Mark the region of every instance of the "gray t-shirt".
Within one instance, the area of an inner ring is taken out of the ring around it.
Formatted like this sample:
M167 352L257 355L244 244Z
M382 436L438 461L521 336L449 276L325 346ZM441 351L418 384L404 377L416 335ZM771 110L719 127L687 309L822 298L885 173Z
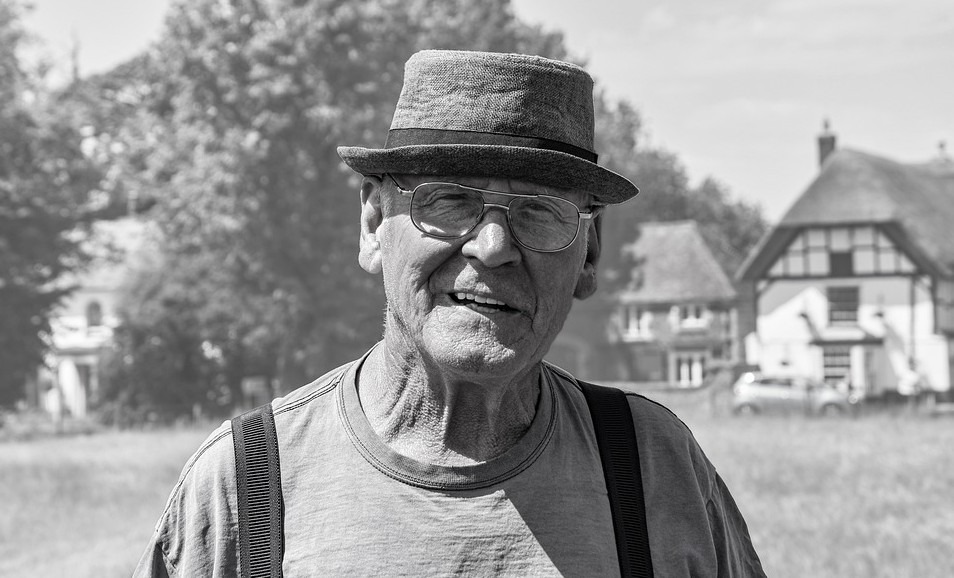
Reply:
M282 488L285 505L284 576L490 576L619 576L611 515L592 423L581 390L571 376L546 365L536 416L525 436L504 455L479 465L451 467L431 465L395 453L376 436L362 411L356 389L358 362L346 365L273 402L281 459ZM764 576L743 520L730 495L684 424L663 407L635 394L629 397L639 443L653 562L656 576ZM228 421L211 435L185 467L134 576L236 576L238 565L234 457Z

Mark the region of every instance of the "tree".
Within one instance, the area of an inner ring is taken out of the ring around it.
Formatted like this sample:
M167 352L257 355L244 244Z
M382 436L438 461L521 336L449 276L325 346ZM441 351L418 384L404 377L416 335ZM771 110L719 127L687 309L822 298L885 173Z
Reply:
M99 181L99 174L80 149L81 135L57 107L49 106L49 101L39 82L39 73L25 69L19 56L19 50L26 38L20 23L23 8L14 0L0 0L0 173L0 368L0 406L10 406L24 396L24 384L35 375L49 346L51 312L70 289L63 279L65 275L80 268L85 260L82 244L86 219L88 192Z

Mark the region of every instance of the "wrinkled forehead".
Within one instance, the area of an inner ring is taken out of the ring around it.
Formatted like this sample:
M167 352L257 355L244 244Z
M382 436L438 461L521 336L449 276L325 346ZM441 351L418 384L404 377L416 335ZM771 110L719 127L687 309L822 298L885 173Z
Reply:
M592 194L577 190L564 189L540 184L535 182L497 177L450 175L393 175L397 179L401 186L411 189L423 183L434 182L449 182L479 189L512 194L541 195L551 195L569 200L581 207L586 207L594 203L594 198Z

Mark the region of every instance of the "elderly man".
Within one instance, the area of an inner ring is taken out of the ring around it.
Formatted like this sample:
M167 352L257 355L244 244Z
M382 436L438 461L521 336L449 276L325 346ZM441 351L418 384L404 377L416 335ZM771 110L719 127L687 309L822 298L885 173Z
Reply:
M762 576L762 571L742 518L726 488L684 424L664 408L640 396L618 394L639 450L635 462L637 489L617 489L616 467L600 457L603 446L580 382L543 360L576 299L588 298L596 289L600 239L597 216L639 192L630 181L597 165L593 145L592 79L578 66L533 56L426 50L408 60L403 88L384 149L339 147L339 156L362 176L359 264L383 280L387 302L384 336L366 355L275 401L255 419L238 418L216 430L186 466L136 573L141 576L258 575L512 575L612 576L637 570L659 576ZM626 562L627 543L620 530L625 503L636 504L649 543L644 559Z

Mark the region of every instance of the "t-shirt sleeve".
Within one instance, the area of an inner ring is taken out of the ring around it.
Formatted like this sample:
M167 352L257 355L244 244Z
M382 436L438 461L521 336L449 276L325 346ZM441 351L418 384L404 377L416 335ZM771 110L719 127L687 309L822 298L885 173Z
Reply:
M707 504L707 508L712 537L718 563L718 577L765 577L761 563L753 545L744 519L732 496L721 477L713 471L714 481L710 498Z
M138 577L175 577L238 576L237 513L235 499L234 462L230 427L225 424L214 432L187 463L171 494L150 541L133 576Z
M745 521L730 492L687 426L665 407L642 396L628 394L639 448L653 561L657 576L701 576L727 578L764 576L758 556L752 544Z

